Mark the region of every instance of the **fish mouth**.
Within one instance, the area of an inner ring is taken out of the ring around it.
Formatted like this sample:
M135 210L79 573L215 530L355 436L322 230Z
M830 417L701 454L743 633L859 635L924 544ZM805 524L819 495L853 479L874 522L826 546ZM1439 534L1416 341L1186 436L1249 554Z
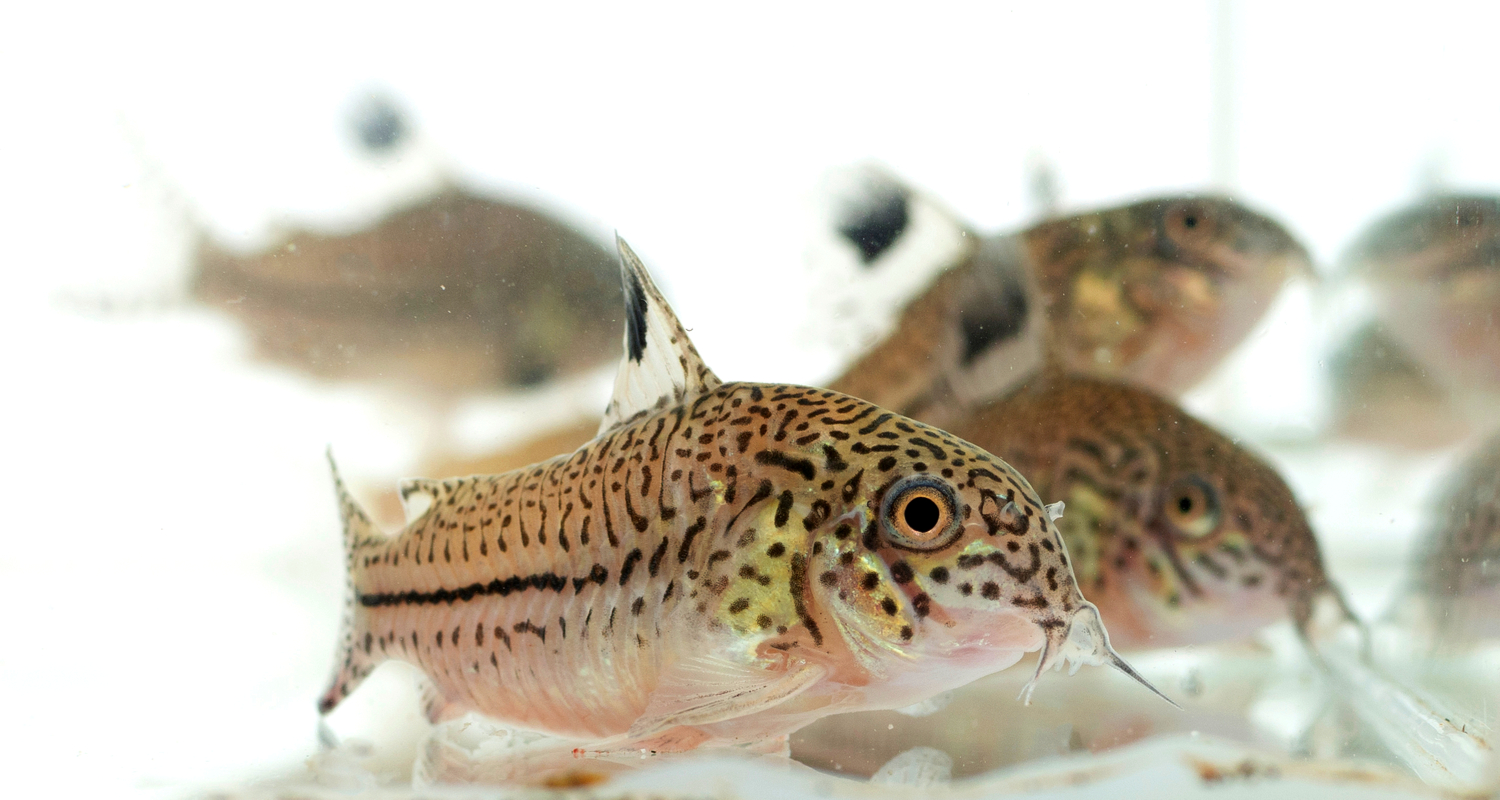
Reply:
M1019 699L1028 706L1036 685L1044 672L1050 668L1060 669L1065 663L1069 665L1069 675L1075 674L1083 665L1100 666L1112 666L1176 708L1182 708L1142 676L1112 648L1098 608L1090 602L1084 600L1066 623L1053 622L1050 626L1043 626L1044 642L1034 675L1022 689Z

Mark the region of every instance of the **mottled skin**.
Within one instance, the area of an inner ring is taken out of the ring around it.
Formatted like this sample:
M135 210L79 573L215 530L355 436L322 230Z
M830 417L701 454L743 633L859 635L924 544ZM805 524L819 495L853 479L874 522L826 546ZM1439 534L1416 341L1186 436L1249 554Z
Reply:
M1430 523L1414 549L1415 561L1408 589L1393 610L1393 616L1409 619L1425 627L1443 645L1462 645L1500 633L1500 562L1500 436L1485 443L1448 476L1431 511Z
M1315 538L1290 489L1271 467L1166 401L1140 389L1088 379L1056 378L1037 382L1008 399L992 403L952 427L953 432L1000 455L1030 477L1041 498L1066 501L1067 511L1059 523L1081 587L1108 621L1114 642L1123 646L1171 646L1236 638L1288 617L1305 629L1317 595L1338 592L1329 584Z
M1193 385L1247 334L1291 274L1309 271L1306 250L1279 224L1229 199L1206 197L1162 198L1044 222L1012 236L989 239L905 306L891 334L879 340L830 386L923 419L946 419L951 410L1004 395L1045 361L1073 373L1126 381L1172 396ZM1032 319L1040 306L1046 319Z
M1148 200L1121 207L1042 223L1022 233L1051 321L1048 350L1054 362L1081 374L1125 380L1170 396L1189 388L1247 335L1290 275L1309 270L1308 256L1302 246L1278 223L1225 197L1179 197Z
M364 230L337 236L297 231L263 254L237 255L202 242L197 253L191 292L198 300L238 318L251 330L260 355L323 378L373 380L431 393L531 385L603 365L618 356L620 293L616 262L606 250L563 223L532 209L451 189L417 205L394 212Z
M1500 198L1489 196L1441 196L1426 199L1378 221L1353 245L1344 259L1351 274L1364 279L1375 291L1381 321L1395 340L1449 387L1500 391Z
M442 715L470 709L528 729L586 739L651 737L659 749L774 738L833 711L903 706L999 669L1046 642L1050 660L1060 655L1070 622L1086 605L1075 584L1057 532L1024 479L1003 462L942 432L830 390L728 383L705 395L614 430L571 454L507 474L409 484L403 494L431 496L431 507L394 538L358 534L369 525L345 493L344 512L356 530L350 563L356 600L346 660L321 703L327 712L379 663L392 657L414 663L433 679L448 704ZM797 695L776 705L757 694L734 719L662 718L643 730L639 721L693 677L681 662L699 653L714 653L741 666L748 677L798 675L775 689ZM959 523L952 541L922 553L894 538L880 511L887 491L913 476L927 476L954 496Z

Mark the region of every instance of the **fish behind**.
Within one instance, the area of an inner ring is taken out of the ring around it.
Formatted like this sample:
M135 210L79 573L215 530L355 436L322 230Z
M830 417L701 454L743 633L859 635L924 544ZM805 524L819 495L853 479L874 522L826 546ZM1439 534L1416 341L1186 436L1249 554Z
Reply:
M1173 397L1194 384L1247 336L1290 276L1311 273L1307 252L1281 224L1229 198L1187 195L1155 198L1044 221L1010 235L981 236L934 202L876 169L861 171L859 186L840 201L828 256L817 260L822 271L837 273L838 289L831 289L833 316L856 330L860 354L832 387L926 420L1006 395L1046 362L1073 374L1124 381Z
M1110 664L1140 679L1112 650L1098 611L1081 595L1053 517L1021 475L997 457L939 430L837 392L796 386L722 382L707 368L634 254L620 242L626 303L625 353L598 437L571 453L504 474L402 484L410 522L396 537L380 533L339 482L352 595L335 675L319 706L327 714L384 660L397 659L419 666L435 686L434 720L476 711L505 724L589 744L589 753L641 748L669 752L709 745L775 742L821 716L848 711L905 706L1002 669L1040 648L1037 672L1064 662Z
M1373 300L1373 318L1347 342L1333 362L1337 422L1342 430L1360 438L1424 448L1456 444L1473 435L1483 436L1491 429L1500 392L1500 196L1440 195L1426 198L1373 222L1342 257L1341 272L1346 282Z
M1066 502L1068 511L1059 524L1081 587L1100 605L1120 645L1164 647L1242 638L1269 624L1289 618L1305 633L1319 598L1331 598L1347 619L1354 617L1327 576L1316 538L1290 488L1269 465L1169 402L1141 389L1092 379L1054 376L1036 381L1005 400L993 402L950 427L954 433L997 453L1028 475L1041 496Z

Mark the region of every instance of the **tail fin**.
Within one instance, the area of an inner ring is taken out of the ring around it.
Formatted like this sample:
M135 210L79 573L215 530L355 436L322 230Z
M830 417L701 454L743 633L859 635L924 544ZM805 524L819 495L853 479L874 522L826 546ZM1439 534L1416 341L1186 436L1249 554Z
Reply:
M348 491L341 479L330 448L327 455L331 470L342 522L346 565L347 590L338 648L335 654L335 670L329 686L318 703L319 713L328 714L369 675L384 658L379 653L372 653L372 639L364 623L364 614L357 601L357 591L364 568L357 557L362 549L384 542L386 537L374 524Z

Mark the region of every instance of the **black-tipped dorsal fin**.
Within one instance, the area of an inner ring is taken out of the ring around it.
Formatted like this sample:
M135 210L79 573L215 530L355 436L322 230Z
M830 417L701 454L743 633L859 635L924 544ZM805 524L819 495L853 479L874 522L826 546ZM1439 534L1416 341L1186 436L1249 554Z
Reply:
M685 330L652 281L644 266L622 238L616 237L621 260L625 303L624 353L599 432L604 433L637 418L712 391L722 383L702 361Z

